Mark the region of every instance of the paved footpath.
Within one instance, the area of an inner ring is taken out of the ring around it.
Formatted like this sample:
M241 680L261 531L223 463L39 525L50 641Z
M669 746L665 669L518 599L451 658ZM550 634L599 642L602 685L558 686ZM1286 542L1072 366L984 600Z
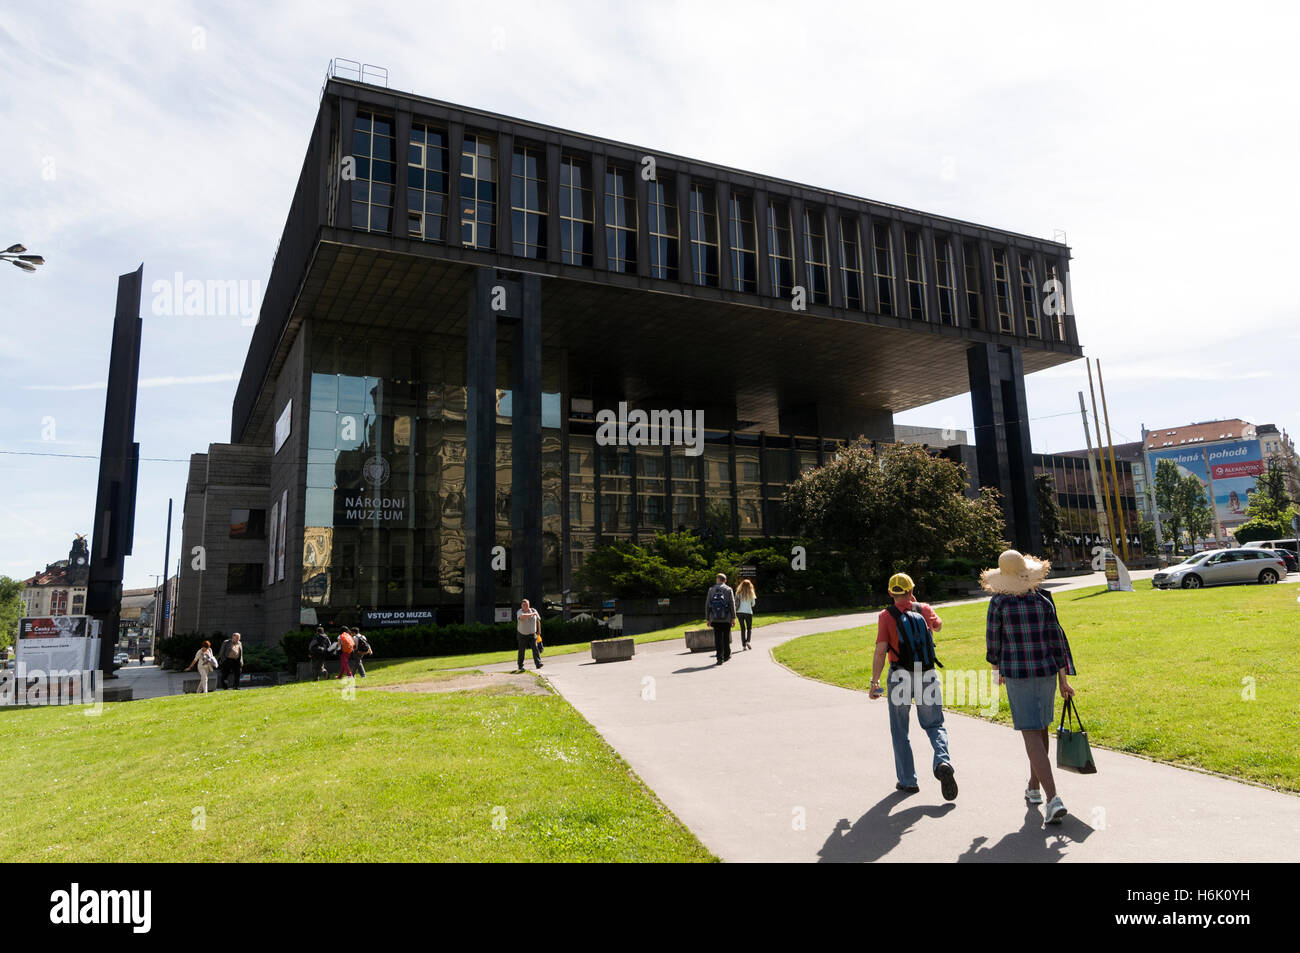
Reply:
M910 796L896 792L886 701L798 676L773 661L770 650L793 637L874 623L875 612L755 627L754 649L717 668L710 652L688 653L681 640L640 645L632 661L598 664L583 653L548 658L542 672L711 851L726 861L1090 861L1094 862L1293 861L1300 850L1300 797L1094 748L1097 775L1057 772L1058 788L1071 814L1060 827L1044 827L1040 808L1028 808L1023 799L1028 765L1020 735L1008 727L949 712L944 714L960 793L955 803L945 802L930 771L930 745L913 718L911 732L921 792Z

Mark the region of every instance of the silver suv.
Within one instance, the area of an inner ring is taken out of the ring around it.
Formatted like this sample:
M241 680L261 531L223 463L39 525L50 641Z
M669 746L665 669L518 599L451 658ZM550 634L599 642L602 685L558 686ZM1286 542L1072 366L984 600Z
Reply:
M1287 573L1284 560L1273 553L1255 548L1204 551L1189 558L1183 562L1153 575L1152 584L1156 589L1181 588L1193 589L1205 586L1248 583L1273 584L1286 577Z

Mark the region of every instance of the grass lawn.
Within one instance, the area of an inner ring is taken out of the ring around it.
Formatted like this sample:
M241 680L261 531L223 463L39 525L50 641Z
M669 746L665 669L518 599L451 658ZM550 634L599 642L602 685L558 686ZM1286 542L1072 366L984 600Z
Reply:
M466 673L430 673L428 659L386 665L346 698L340 682L307 683L273 688L172 697L106 705L101 716L88 718L83 708L0 711L4 727L0 767L9 810L0 831L0 861L708 861L714 859L570 705L554 693L518 694L461 691L435 694L377 690L386 683L449 679Z
M481 666L517 661L517 649L461 655L440 656L419 659L423 672L456 668ZM791 612L754 615L754 628L783 622L871 611L867 608L804 609ZM700 621L632 636L635 643L639 644L684 638L685 630L707 628L708 622ZM590 643L575 643L545 647L543 663L547 657L589 651ZM368 673L375 666L381 666L385 663L377 657L365 661ZM531 668L531 655L525 660ZM543 622L543 640L547 629Z
M1199 590L1154 591L1148 581L1136 581L1134 593L1109 593L1102 586L1054 594L1080 675L1071 679L1090 739L1096 744L1169 762L1188 764L1291 791L1300 791L1300 586L1293 584L1219 587ZM875 625L803 637L776 648L776 658L799 673L864 692L868 688ZM935 643L947 671L986 671L984 633L987 603L937 608L945 624ZM945 695L945 706L989 718L974 698L966 705L950 705L952 693ZM993 719L1010 725L1010 715L1003 698Z

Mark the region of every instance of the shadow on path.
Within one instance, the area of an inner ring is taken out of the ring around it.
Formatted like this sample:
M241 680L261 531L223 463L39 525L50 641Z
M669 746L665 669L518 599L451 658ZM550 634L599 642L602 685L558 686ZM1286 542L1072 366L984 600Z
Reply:
M974 838L969 849L956 859L959 863L980 862L1058 862L1063 858L1067 845L1084 842L1095 830L1074 815L1067 815L1060 825L1044 826L1042 809L1027 805L1024 823L1020 830L1004 835L1001 840L991 846L985 846L990 839L983 836Z
M896 791L885 797L851 826L846 818L840 820L818 853L820 863L859 863L879 860L899 845L903 836L923 817L943 817L955 808L955 804L917 806L893 812L893 808L907 798L916 796Z

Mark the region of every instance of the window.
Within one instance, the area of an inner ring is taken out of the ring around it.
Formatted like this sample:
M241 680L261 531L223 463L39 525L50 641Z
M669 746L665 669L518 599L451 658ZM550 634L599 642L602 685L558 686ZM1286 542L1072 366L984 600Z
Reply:
M956 325L955 299L956 295L955 282L950 241L944 237L936 237L934 242L937 300L940 323L952 326Z
M53 590L50 596L50 607L49 614L52 616L60 616L68 614L68 590Z
M925 272L921 252L921 242L919 232L907 229L904 234L906 280L908 292L909 316L914 320L926 320L925 281Z
M829 304L829 272L825 225L825 217L821 211L805 209L803 216L804 242L805 246L804 252L810 300L817 304Z
M974 328L981 328L984 323L983 300L981 276L982 272L979 243L974 241L966 241L964 245L964 264L966 283L966 292L970 326Z
M1065 313L1068 305L1065 285L1060 279L1056 263L1048 263L1047 268L1047 277L1052 283L1052 291L1055 309L1054 313L1047 316L1050 323L1055 326L1056 340L1066 341Z
M734 290L753 293L757 291L757 248L753 206L750 196L732 192L729 203L729 242Z
M589 162L573 156L564 156L561 161L559 184L559 203L561 256L562 262L590 267L592 263L594 235L594 217Z
M357 230L388 233L391 226L395 174L393 120L362 111L357 114L354 126L352 151L355 162L355 178L352 182L352 227Z
M1019 256L1021 293L1026 322L1026 334L1031 337L1040 337L1037 304L1037 284L1035 278L1035 271L1032 256L1023 254Z
M712 287L718 287L719 256L717 212L715 195L711 186L693 185L690 191L689 223L694 284Z
M610 165L605 172L605 215L608 270L621 273L632 273L636 272L637 250L637 214L636 199L632 177L629 171Z
M512 253L520 257L538 259L546 257L547 229L547 201L546 184L542 171L545 166L544 154L540 150L524 147L515 147L512 158L511 197L512 231Z
M994 248L993 253L994 277L994 288L999 320L999 329L1005 333L1014 333L1014 324L1011 311L1007 254L1005 249Z
M677 210L673 197L673 180L665 177L649 183L648 229L650 246L650 269L652 277L675 281L678 277L678 229Z
M412 237L433 241L445 241L446 213L448 186L446 133L420 124L413 124L408 149L408 187L407 198L408 234Z
M862 262L859 244L857 221L853 218L846 216L839 219L840 254L842 287L846 307L858 310L863 309L862 284Z
M493 249L496 211L496 178L495 145L490 141L475 134L466 134L462 144L460 187L461 219L461 241L466 246L484 249Z
M772 296L783 297L791 293L794 283L792 233L788 206L782 202L771 200L768 205L768 247L769 267Z
M264 564L256 563L233 563L228 566L227 581L227 593L254 593L262 591L262 581L264 574Z
M84 609L85 595L82 593L75 593L72 598L71 615L80 615L84 614Z
M873 274L875 281L880 314L892 315L896 314L893 302L894 269L890 226L886 223L873 223Z
M262 509L231 509L229 538L266 539L266 527L265 523L266 511Z

